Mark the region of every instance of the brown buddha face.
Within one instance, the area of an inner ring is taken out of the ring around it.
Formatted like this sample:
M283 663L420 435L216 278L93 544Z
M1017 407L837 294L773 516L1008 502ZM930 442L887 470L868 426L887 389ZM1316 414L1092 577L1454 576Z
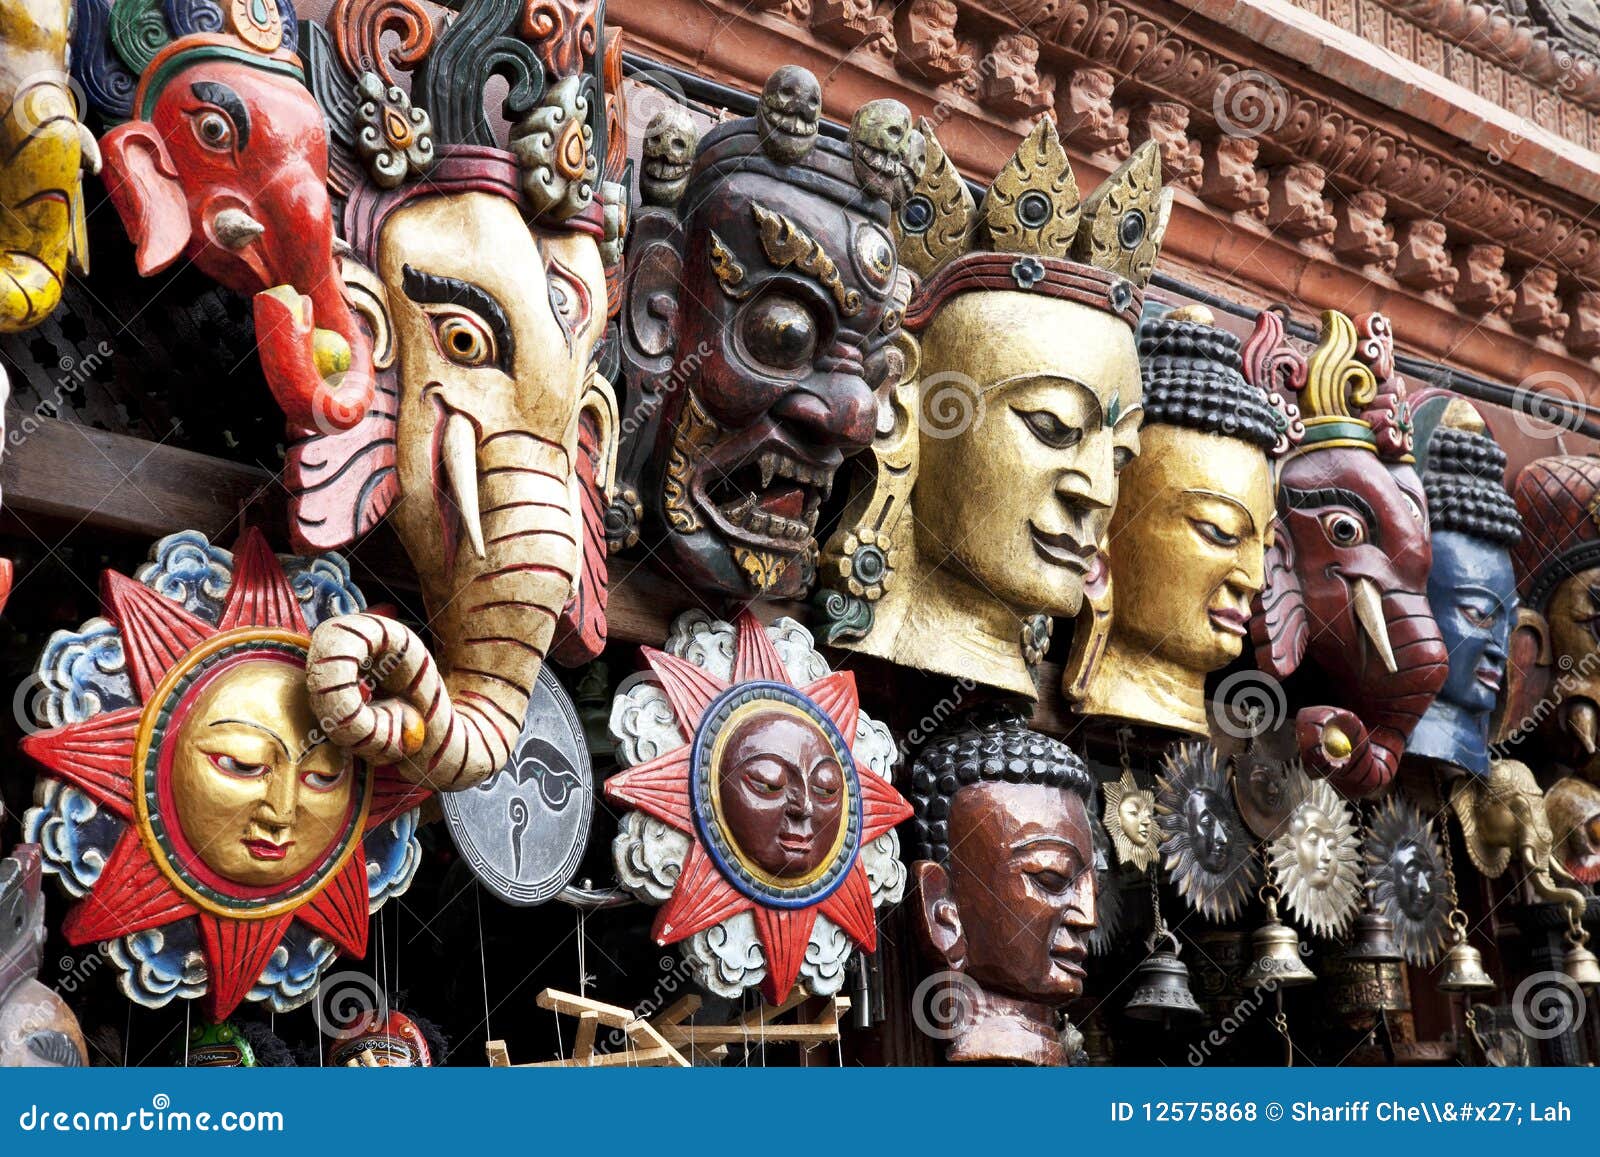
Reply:
M835 854L846 803L846 776L829 736L814 723L779 707L756 712L734 725L726 741L717 768L719 805L722 823L730 841L749 862L779 881L799 880L816 872Z
M1123 475L1109 549L1117 605L1112 630L1129 649L1157 655L1198 674L1222 668L1240 654L1248 633L1251 600L1263 585L1265 540L1275 511L1269 459L1261 450L1240 440L1158 423L1141 430L1142 453Z
M923 420L914 500L919 550L933 565L955 567L1011 607L1063 615L1077 614L1096 548L1103 543L1117 498L1119 472L1138 454L1142 389L1134 337L1124 321L1081 304L1020 292L967 292L946 303L922 334L920 381ZM969 409L971 418L954 429L943 421L946 414Z
M1069 789L1032 784L982 782L960 789L951 804L949 824L951 884L967 946L966 972L985 989L1039 1001L1061 1003L1082 994L1088 933L1095 926L1095 879L1092 838L1084 800Z
M323 740L310 707L302 667L270 659L255 659L222 669L197 693L171 741L176 746L171 768L174 811L183 837L206 867L229 881L255 887L275 887L295 880L324 859L346 827L354 793L353 762L339 749Z

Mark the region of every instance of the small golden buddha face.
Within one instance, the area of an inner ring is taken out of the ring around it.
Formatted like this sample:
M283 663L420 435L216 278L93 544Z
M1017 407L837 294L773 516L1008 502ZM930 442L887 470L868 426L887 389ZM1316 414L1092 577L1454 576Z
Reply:
M272 659L254 659L231 666L215 675L196 695L172 740L176 748L171 767L173 799L177 822L186 841L206 866L229 881L268 888L291 882L321 861L337 841L348 821L355 779L351 760L323 737L310 708L303 669Z
M1176 426L1155 423L1141 431L1143 449L1137 461L1124 473L1109 546L1116 604L1112 630L1127 649L1158 655L1199 674L1224 667L1241 653L1249 627L1251 600L1263 585L1265 541L1275 509L1270 463L1263 451L1241 440Z
M1015 609L1076 615L1096 548L1104 542L1117 498L1119 472L1139 453L1142 387L1133 332L1121 319L1078 304L1019 291L969 292L948 301L922 334L920 459L914 500L919 551L932 567L957 565L976 583ZM946 422L952 408L969 410L966 421Z

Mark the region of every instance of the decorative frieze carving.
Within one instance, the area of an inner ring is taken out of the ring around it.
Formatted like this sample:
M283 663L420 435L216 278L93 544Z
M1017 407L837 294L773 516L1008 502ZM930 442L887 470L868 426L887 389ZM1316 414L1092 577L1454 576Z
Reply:
M1004 116L1032 120L1052 109L1056 82L1054 77L1040 72L1040 41L1028 33L1016 32L999 36L985 61L989 64L982 87L982 100L985 105Z
M1319 165L1300 163L1280 167L1272 171L1268 184L1267 221L1273 228L1295 239L1327 244L1334 233L1337 223L1323 194L1326 181L1326 173Z
M1071 144L1087 153L1114 152L1127 149L1129 142L1128 111L1114 107L1115 76L1104 68L1085 67L1074 70L1069 77L1064 100L1058 96L1056 114L1061 134Z
M1456 283L1460 275L1453 263L1447 244L1447 229L1441 222L1429 217L1401 222L1396 229L1397 254L1395 260L1394 276L1403 284L1419 290L1449 291Z
M1558 285L1558 271L1552 266L1537 266L1525 270L1516 288L1510 316L1514 328L1533 334L1559 336L1568 328L1569 315L1562 311Z
M970 52L966 52L956 32L959 10L955 0L911 0L897 9L895 19L897 62L908 72L935 84L947 83L972 70L976 62Z
M1382 194L1372 190L1362 190L1350 195L1337 205L1335 213L1338 222L1333 241L1334 252L1355 264L1365 266L1387 266L1396 259L1398 248L1385 224L1386 201Z
M1162 152L1162 183L1169 187L1198 190L1201 184L1203 168L1201 144L1188 138L1190 111L1184 104L1174 101L1161 101L1140 105L1131 112L1130 141L1135 146L1153 139Z
M1459 277L1453 297L1458 307L1472 314L1485 315L1502 311L1510 305L1514 297L1509 278L1504 269L1505 248L1497 245L1477 244L1460 247L1456 256L1456 267Z
M1570 352L1581 357L1594 357L1600 354L1600 293L1592 291L1580 291L1571 295L1568 301L1570 323L1564 338L1567 347Z
M874 0L810 0L812 7L812 29L823 38L852 49L861 48L879 55L892 56L895 49L895 38L890 18L877 12Z
M1256 168L1260 142L1250 137L1223 135L1206 144L1203 155L1203 175L1200 194L1203 199L1221 208L1234 211L1254 210L1266 204L1268 197L1266 173Z

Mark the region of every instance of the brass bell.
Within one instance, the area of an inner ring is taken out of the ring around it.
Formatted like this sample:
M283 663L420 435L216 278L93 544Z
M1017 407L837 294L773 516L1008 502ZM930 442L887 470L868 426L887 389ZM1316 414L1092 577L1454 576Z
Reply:
M1240 982L1248 988L1271 984L1283 988L1313 983L1317 977L1300 958L1298 935L1279 919L1275 896L1265 896L1267 922L1252 934L1253 960Z
M1390 918L1375 910L1367 909L1358 914L1353 926L1351 942L1344 955L1347 960L1371 964L1402 961L1403 955L1395 936L1395 926Z
M1569 947L1563 958L1563 972L1580 987L1600 985L1600 961L1587 946L1587 936L1569 941Z
M1152 936L1149 945L1150 953L1136 970L1134 991L1124 1010L1130 1018L1162 1022L1181 1017L1198 1017L1203 1012L1190 991L1188 968L1178 959L1179 944L1175 935L1164 929ZM1163 937L1171 942L1171 950L1156 950L1156 945Z
M1497 985L1484 969L1480 951L1467 943L1464 927L1457 927L1455 941L1447 951L1442 961L1443 975L1437 986L1440 991L1452 993L1496 990Z

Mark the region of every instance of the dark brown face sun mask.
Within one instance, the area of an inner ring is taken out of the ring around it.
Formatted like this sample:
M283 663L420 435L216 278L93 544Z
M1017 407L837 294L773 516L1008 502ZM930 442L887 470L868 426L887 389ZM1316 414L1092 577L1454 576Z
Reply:
M814 872L835 849L844 802L844 775L830 740L820 728L780 711L762 712L738 724L731 735L719 769L719 795L723 818L733 842L760 868L778 879L799 878Z

